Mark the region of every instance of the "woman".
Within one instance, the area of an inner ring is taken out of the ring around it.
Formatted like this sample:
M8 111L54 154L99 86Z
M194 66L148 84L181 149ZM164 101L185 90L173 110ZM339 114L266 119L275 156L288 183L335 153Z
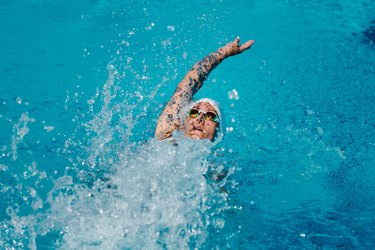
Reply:
M226 58L238 54L251 47L254 41L250 40L241 45L239 43L239 36L234 41L229 43L210 54L195 64L178 85L172 97L164 109L158 120L155 134L161 141L171 137L174 131L182 131L186 137L194 139L208 139L213 141L220 124L221 115L218 103L210 99L206 98L200 100L196 102L192 102L193 95L202 87L203 83L213 69Z

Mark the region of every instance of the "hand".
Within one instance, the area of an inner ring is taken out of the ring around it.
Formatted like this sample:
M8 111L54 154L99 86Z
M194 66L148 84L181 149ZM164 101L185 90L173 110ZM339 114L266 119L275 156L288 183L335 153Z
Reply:
M232 42L231 42L220 48L219 49L220 52L226 57L232 56L243 52L245 50L249 49L255 41L254 40L250 40L241 45L239 43L239 37L235 37L237 38Z

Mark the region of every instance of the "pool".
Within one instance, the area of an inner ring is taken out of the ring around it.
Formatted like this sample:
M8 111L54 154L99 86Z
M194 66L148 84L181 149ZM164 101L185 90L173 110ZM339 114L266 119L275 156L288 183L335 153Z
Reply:
M205 1L108 1L104 0L62 1L0 1L1 38L0 145L0 249L314 249L372 249L375 245L375 205L375 146L375 70L375 3L369 0L349 1L300 1L296 0L238 1L215 0ZM223 118L223 140L214 142L182 140L178 146L156 141L153 137L158 116L179 82L194 63L236 37L257 40L250 50L226 60L213 71L195 98L209 97L221 103ZM228 175L220 182L212 181L209 176L212 171L224 172Z

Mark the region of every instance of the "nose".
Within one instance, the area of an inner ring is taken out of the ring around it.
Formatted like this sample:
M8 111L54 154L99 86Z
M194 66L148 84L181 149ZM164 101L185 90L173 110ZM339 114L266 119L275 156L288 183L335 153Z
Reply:
M204 123L205 119L204 120L205 117L203 116L205 116L203 112L199 114L197 118L196 116L196 120L201 123Z

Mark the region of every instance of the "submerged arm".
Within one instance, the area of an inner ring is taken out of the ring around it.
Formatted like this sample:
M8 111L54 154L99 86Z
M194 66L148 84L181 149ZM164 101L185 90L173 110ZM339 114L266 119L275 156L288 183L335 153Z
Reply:
M158 120L157 126L155 134L160 140L170 137L175 130L179 129L180 125L180 112L182 108L192 100L193 96L201 87L211 71L226 58L238 54L251 47L254 42L253 40L248 41L240 46L238 36L234 41L229 43L210 54L195 64L178 85L172 97L164 109Z

